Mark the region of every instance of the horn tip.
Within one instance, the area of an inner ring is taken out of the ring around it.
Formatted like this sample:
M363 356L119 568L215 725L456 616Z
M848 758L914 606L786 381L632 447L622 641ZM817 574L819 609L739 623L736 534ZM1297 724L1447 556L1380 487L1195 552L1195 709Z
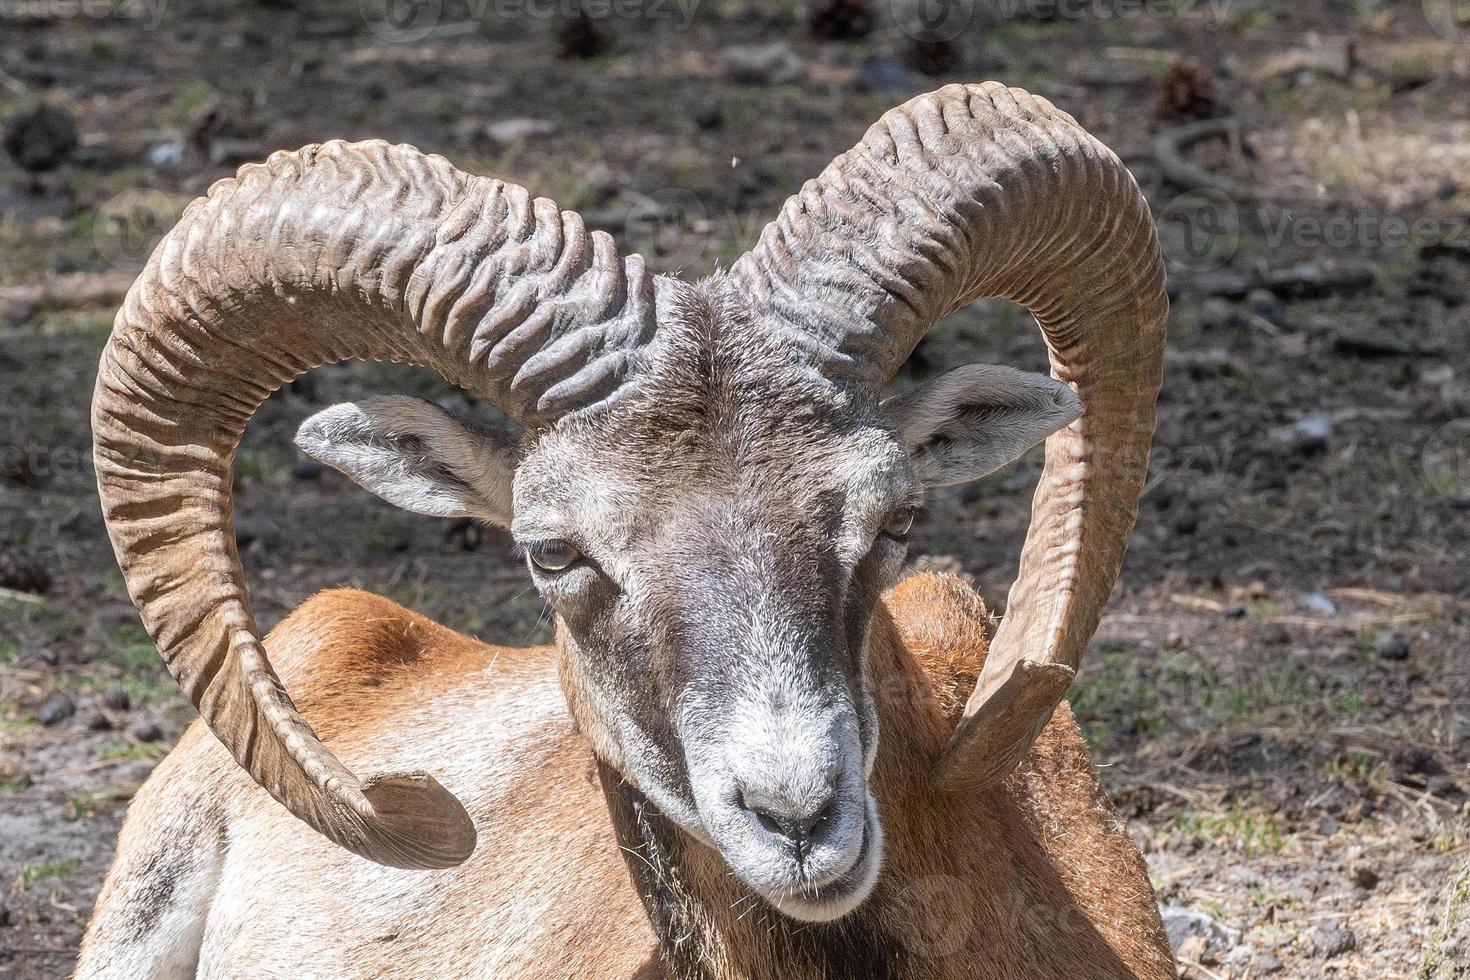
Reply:
M359 851L364 857L389 866L420 870L447 869L463 863L475 850L477 834L473 821L461 802L432 776L420 771L375 774L363 781L362 792L372 808L367 837Z

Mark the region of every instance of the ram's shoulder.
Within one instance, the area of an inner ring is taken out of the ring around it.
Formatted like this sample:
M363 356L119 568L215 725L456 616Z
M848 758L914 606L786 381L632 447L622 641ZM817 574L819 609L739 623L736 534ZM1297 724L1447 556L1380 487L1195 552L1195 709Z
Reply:
M368 689L388 691L410 686L421 695L491 673L508 682L524 671L540 673L549 667L546 648L508 648L489 645L441 625L386 598L356 589L337 589L320 592L300 605L270 633L265 642L271 660L293 698L314 702Z
M917 653L922 651L948 660L958 657L970 670L976 670L983 661L997 624L981 596L958 576L945 573L925 572L908 577L888 593L885 600L890 616L906 644Z

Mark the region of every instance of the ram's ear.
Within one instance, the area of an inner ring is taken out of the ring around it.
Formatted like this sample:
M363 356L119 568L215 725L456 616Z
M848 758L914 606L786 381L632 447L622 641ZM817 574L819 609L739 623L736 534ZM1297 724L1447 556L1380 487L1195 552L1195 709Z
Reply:
M1050 435L1080 417L1082 405L1074 392L1065 384L1050 377L997 365L973 364L956 368L882 405L887 423L899 434L919 476L926 484L936 486L960 483L979 478L1016 459Z
M512 517L513 481L519 457L512 441L477 423L450 413L426 401L402 396L386 396L332 406L305 420L294 441L305 453L340 471L371 492L406 510L431 516L480 518L507 527Z

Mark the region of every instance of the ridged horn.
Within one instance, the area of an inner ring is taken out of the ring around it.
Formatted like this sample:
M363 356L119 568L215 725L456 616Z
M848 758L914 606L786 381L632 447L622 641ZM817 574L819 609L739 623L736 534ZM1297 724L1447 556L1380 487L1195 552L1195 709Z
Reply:
M754 248L731 268L762 318L805 336L834 371L878 386L890 379L937 320L981 297L1007 297L1031 310L1046 338L1054 376L1074 387L1085 409L1079 420L1050 438L1017 580L979 681L935 774L941 787L962 788L993 784L1024 757L1070 683L1116 579L1136 515L1155 421L1168 307L1161 256L1147 203L1122 162L1067 114L1023 90L989 84L948 86L887 112L852 150L840 156L789 200Z
M426 772L382 772L360 780L327 749L299 715L267 659L249 603L232 527L231 465L245 424L273 389L318 364L356 358L424 364L530 426L605 403L627 389L655 327L656 286L638 257L620 257L607 234L587 231L579 217L515 186L462 173L443 159L403 145L334 142L276 154L213 186L163 239L127 296L101 359L92 412L98 484L107 527L131 597L171 672L213 731L251 776L295 815L338 844L373 861L404 868L448 868L469 857L475 830L461 803Z

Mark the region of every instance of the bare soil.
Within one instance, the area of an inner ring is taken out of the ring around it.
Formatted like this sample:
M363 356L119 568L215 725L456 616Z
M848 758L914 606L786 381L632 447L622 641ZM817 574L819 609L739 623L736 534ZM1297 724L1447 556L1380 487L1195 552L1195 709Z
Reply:
M790 4L697 3L689 22L674 3L596 22L611 46L588 60L562 57L564 17L527 15L524 5L429 3L395 24L371 1L163 4L0 4L0 118L47 101L76 118L80 144L58 168L33 175L0 161L0 976L49 977L67 974L130 795L192 716L138 625L104 538L88 459L87 401L118 292L186 203L244 159L336 136L412 142L469 170L514 179L583 213L664 270L695 274L741 254L782 200L892 104L945 81L999 78L1049 96L1109 143L1132 167L1160 218L1176 300L1153 474L1122 581L1071 697L1114 798L1145 852L1189 977L1470 975L1470 935L1447 886L1466 859L1470 742L1470 108L1470 27L1448 3L1007 4L971 7L955 63L937 78L908 70L907 91L864 91L864 81L911 46L883 3L875 32L855 41L815 41ZM297 457L289 437L303 417L332 402L386 390L459 399L433 376L385 365L319 369L271 399L252 424L238 461L238 524L258 614L267 628L314 590L347 583L380 592L468 633L519 644L547 639L546 613L500 532L404 515ZM1035 456L977 485L934 495L915 530L915 565L960 570L999 606L1013 574L1039 461ZM1153 153L1161 79L1180 58L1205 66L1214 88L1183 100L1236 118L1238 139L1209 139L1188 150L1194 163L1253 188L1254 201L1166 182ZM1042 367L1045 353L1027 315L1002 303L980 303L954 316L922 345L906 379L976 359ZM792 70L732 75L726 45L786 43Z

